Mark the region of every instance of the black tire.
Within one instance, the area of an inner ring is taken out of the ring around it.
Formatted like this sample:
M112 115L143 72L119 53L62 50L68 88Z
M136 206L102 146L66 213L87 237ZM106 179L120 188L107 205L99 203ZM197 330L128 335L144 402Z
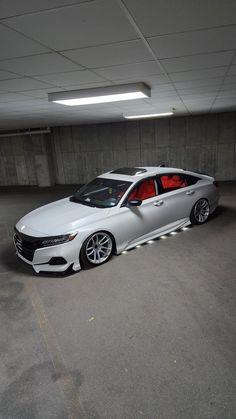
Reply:
M203 224L208 220L210 212L209 203L207 199L205 198L201 198L196 202L191 211L190 218L191 223L196 225Z
M98 232L94 233L87 238L83 244L81 250L80 255L80 259L83 267L87 268L97 266L102 264L108 261L112 255L113 247L113 240L112 236L108 233L103 231Z

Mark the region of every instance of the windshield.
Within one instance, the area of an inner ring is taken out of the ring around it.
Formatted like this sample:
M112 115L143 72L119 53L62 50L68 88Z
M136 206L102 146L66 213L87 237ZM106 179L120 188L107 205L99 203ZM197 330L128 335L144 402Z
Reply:
M72 201L84 204L85 205L103 208L107 208L116 206L132 182L103 178L96 178L91 182L84 186L78 191L75 194L71 199Z

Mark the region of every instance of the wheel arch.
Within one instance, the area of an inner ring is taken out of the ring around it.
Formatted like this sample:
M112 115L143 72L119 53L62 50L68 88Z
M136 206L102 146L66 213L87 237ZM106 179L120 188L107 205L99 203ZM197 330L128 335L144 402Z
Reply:
M99 230L94 233L100 232L104 232L110 235L113 243L112 252L113 253L115 253L117 249L116 242L116 240L114 236L110 231L102 229L103 230Z
M194 203L191 210L193 209L197 202L203 199L205 199L208 203L210 206L209 198L207 197L203 197L205 196L199 198L198 196L198 198Z

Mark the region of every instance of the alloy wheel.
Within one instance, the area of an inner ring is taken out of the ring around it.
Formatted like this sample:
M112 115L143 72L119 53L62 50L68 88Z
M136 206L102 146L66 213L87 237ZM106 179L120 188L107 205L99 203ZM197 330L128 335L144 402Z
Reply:
M100 233L96 233L91 236L88 241L86 245L86 256L89 262L93 264L100 264L104 262L108 259L111 254L112 250L112 244L113 246L112 240L109 234L102 232Z
M209 205L208 201L205 199L200 199L196 204L194 208L194 216L198 223L204 223L207 219L209 215L210 212Z

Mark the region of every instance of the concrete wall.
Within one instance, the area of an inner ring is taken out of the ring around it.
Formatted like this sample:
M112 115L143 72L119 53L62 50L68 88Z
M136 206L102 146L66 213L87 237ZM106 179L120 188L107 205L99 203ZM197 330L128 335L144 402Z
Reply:
M52 153L51 138L49 135L26 135L6 137L0 138L0 185L28 185L49 186L54 183L54 171L52 161Z
M158 165L162 163L175 167L181 167L204 172L213 175L219 180L229 180L236 179L236 113L217 114L187 117L171 118L104 124L88 126L60 127L53 129L53 141L55 149L55 155L56 178L57 183L73 183L84 182L94 177L98 174L121 166Z
M204 172L215 176L217 180L236 180L236 112L216 114L174 118L91 125L89 126L57 127L52 129L52 135L0 138L0 185L20 185L35 184L41 186L46 186L52 184L73 184L86 182L100 173L122 166L157 165L161 163L176 167L181 167Z

